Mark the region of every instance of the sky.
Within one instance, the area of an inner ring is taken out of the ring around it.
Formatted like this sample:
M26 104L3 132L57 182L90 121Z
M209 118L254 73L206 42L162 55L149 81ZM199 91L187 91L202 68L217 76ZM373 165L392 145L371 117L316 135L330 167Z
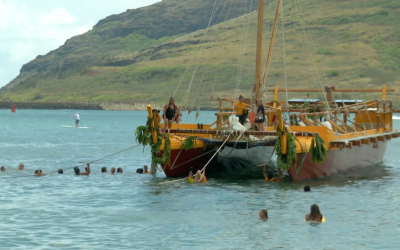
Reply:
M82 34L88 31L100 20L110 15L124 12L128 9L133 9L154 4L161 0L50 0L0 0L0 88L8 83L18 75L22 65L27 63L32 60L38 55L44 55L51 51L63 45L66 40L74 36Z

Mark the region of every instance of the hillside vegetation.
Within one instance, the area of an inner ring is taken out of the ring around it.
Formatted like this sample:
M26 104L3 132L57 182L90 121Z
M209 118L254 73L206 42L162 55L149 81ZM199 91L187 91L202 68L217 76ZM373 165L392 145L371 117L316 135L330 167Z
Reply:
M243 1L217 1L215 15L210 29L205 32L215 1L208 0L195 0L179 1L169 0L144 8L109 17L101 21L88 33L68 40L62 47L25 65L17 78L4 88L0 100L75 101L120 102L129 101L163 103L176 91L177 103L186 103L186 106L209 106L210 95L229 97L239 93L249 96L254 82L257 13L254 11L259 2ZM266 86L320 88L327 85L335 85L339 88L380 88L385 85L398 91L387 95L399 106L400 100L400 0L391 0L294 0L284 2L283 12L284 22L279 24ZM276 4L276 0L266 5L265 29L263 54L266 59ZM380 94L368 94L348 93L334 96L338 99L360 99L379 98ZM288 96L306 98L305 93ZM322 95L312 94L312 96L322 99ZM280 94L279 99L286 98L286 94ZM267 93L267 98L272 99L272 95Z

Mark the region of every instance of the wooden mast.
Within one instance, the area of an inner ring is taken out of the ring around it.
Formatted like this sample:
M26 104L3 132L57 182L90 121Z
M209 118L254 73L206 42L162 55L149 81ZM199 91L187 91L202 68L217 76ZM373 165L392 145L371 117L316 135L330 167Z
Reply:
M278 3L275 17L273 29L270 43L268 55L267 61L264 73L263 74L262 82L262 86L265 87L266 81L268 74L269 67L271 59L272 51L273 46L276 33L276 29L278 21L279 13L280 13L281 1L283 0L279 0Z
M259 0L258 21L257 43L256 60L256 73L254 89L255 97L257 99L261 97L260 91L261 77L261 70L262 50L263 21L264 11L264 0Z

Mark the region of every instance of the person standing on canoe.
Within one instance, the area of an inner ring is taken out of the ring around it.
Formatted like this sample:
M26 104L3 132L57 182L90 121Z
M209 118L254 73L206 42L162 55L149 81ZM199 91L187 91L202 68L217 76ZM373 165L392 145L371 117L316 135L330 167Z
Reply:
M244 98L241 94L239 97L239 102L236 102L235 107L236 113L236 117L240 118L239 119L239 123L240 122L242 117L244 113L244 111L246 108L246 104L244 102Z
M164 133L168 126L168 129L171 129L173 123L175 120L177 124L178 123L180 122L180 112L177 106L175 105L173 96L171 97L168 104L165 105L163 110L164 126Z
M78 129L79 125L80 117L77 111L75 115L73 115L73 117L75 120L75 124Z

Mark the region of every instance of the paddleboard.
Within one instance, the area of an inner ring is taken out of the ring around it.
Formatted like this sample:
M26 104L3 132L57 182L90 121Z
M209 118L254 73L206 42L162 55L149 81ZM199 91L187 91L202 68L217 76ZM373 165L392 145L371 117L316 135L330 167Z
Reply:
M398 120L400 120L400 117L393 117L393 119Z
M90 127L82 127L70 126L62 125L62 127L67 128L74 128L83 129L87 129Z

